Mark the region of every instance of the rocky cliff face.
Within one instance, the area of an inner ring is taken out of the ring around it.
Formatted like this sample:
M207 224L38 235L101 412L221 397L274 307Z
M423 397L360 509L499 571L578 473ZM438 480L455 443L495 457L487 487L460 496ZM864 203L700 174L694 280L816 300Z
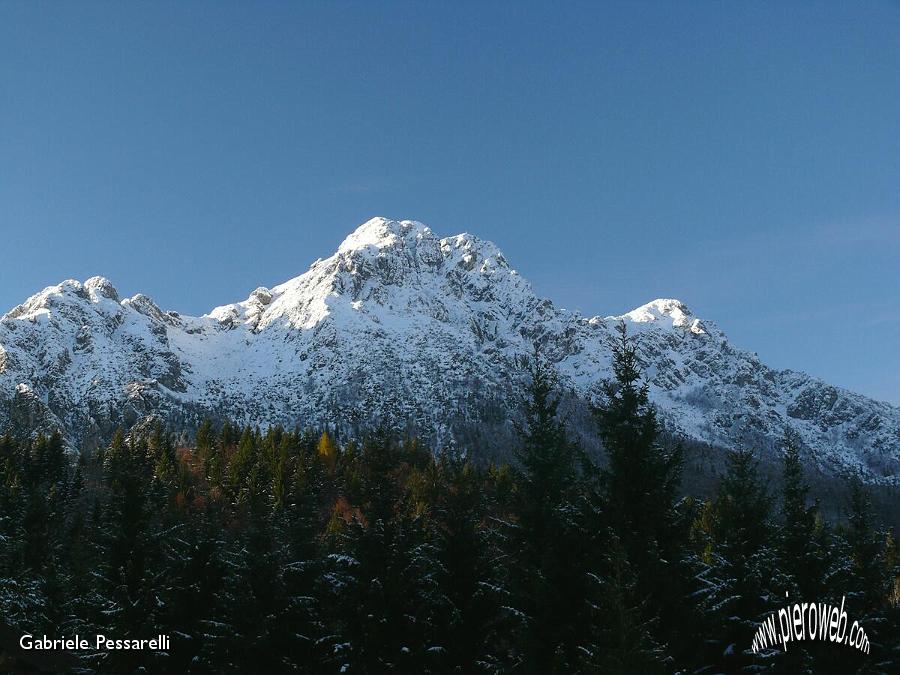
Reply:
M0 428L22 428L28 419L63 430L73 446L91 447L120 425L129 426L154 413L188 429L206 415L263 425L335 423L364 426L380 420L408 424L441 443L469 444L466 428L482 421L506 425L523 376L522 364L538 347L559 371L561 385L573 399L590 400L598 381L609 375L610 348L617 322L625 321L638 341L652 395L669 430L726 448L743 442L774 443L788 426L796 430L822 468L861 470L870 481L896 482L900 464L900 409L838 388L803 374L769 369L752 354L735 348L712 322L697 318L678 300L655 300L621 317L586 317L554 307L550 301L537 297L494 245L467 234L441 239L420 223L376 218L357 228L331 257L315 261L307 272L274 288L256 288L245 301L220 307L199 318L163 311L143 294L122 300L110 282L97 276L82 283L70 280L43 290L0 318Z

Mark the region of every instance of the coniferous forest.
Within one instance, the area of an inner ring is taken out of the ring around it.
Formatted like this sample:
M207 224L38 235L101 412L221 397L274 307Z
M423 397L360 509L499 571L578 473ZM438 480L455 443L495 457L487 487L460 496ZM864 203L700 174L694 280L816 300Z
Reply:
M876 519L864 485L855 481L841 522L823 521L804 476L796 443L786 434L781 483L764 480L751 447L732 452L716 493L708 499L681 497L682 452L663 441L631 341L623 331L615 352L614 373L593 416L606 455L601 466L574 443L559 415L552 371L534 360L528 389L522 392L520 442L509 464L490 464L437 448L383 427L357 439L342 439L329 430L262 429L204 422L191 447L177 447L161 423L144 434L119 432L102 451L72 459L59 436L0 440L0 669L40 672L281 673L547 673L900 672L900 558L895 541ZM764 618L792 601L841 603L852 620L858 620L872 645L868 654L835 643L810 641L751 652L751 640ZM54 636L171 637L168 651L21 652L17 644L21 633Z

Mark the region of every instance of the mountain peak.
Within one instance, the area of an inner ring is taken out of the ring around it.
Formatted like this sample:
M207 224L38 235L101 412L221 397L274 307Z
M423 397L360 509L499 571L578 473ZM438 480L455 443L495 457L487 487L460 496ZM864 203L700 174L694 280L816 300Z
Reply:
M466 233L440 238L418 221L374 218L359 226L332 256L315 261L307 271L275 287L254 289L246 300L216 308L202 318L162 311L147 297L139 294L123 300L103 276L51 285L0 319L0 435L23 419L46 420L45 428L61 428L75 444L95 443L154 414L187 426L204 416L262 425L346 425L345 429L401 418L443 443L470 443L472 425L496 424L497 437L512 437L512 419L494 414L503 401L513 401L525 375L522 366L537 345L553 364L574 406L590 403L597 383L610 376L612 322L625 321L636 339L651 398L670 431L725 448L743 442L749 430L774 444L790 425L821 458L821 465L860 470L874 480L895 482L900 461L900 411L802 375L768 369L754 354L733 348L713 322L701 322L680 299L658 298L621 316L584 318L537 296L491 242ZM31 395L16 387L23 382L33 389Z
M643 305L617 318L626 319L634 323L642 324L647 323L659 323L668 324L674 328L689 328L692 333L699 334L707 333L701 321L697 318L693 314L683 302L677 299L667 298L659 298Z
M397 221L382 217L375 217L365 222L344 239L338 249L339 254L372 247L379 249L388 248L394 246L400 241L422 236L431 235L431 230L420 222L409 220Z
M119 303L119 296L117 290L107 278L100 276L94 276L84 281L84 288L89 294L101 296Z

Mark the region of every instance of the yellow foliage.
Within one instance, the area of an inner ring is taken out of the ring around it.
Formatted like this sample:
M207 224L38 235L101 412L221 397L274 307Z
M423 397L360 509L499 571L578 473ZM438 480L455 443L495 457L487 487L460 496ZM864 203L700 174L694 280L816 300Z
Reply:
M318 456L325 465L329 473L334 473L337 457L337 446L334 441L330 436L326 430L322 434L318 442L317 449Z

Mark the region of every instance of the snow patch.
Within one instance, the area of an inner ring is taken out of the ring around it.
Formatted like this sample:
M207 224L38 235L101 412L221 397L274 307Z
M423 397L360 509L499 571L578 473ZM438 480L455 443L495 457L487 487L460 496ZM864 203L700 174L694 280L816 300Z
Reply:
M706 331L701 321L695 317L684 303L676 299L656 299L629 312L619 317L611 317L618 319L627 319L632 322L640 324L647 323L655 323L672 328L687 328L693 333L703 335Z

